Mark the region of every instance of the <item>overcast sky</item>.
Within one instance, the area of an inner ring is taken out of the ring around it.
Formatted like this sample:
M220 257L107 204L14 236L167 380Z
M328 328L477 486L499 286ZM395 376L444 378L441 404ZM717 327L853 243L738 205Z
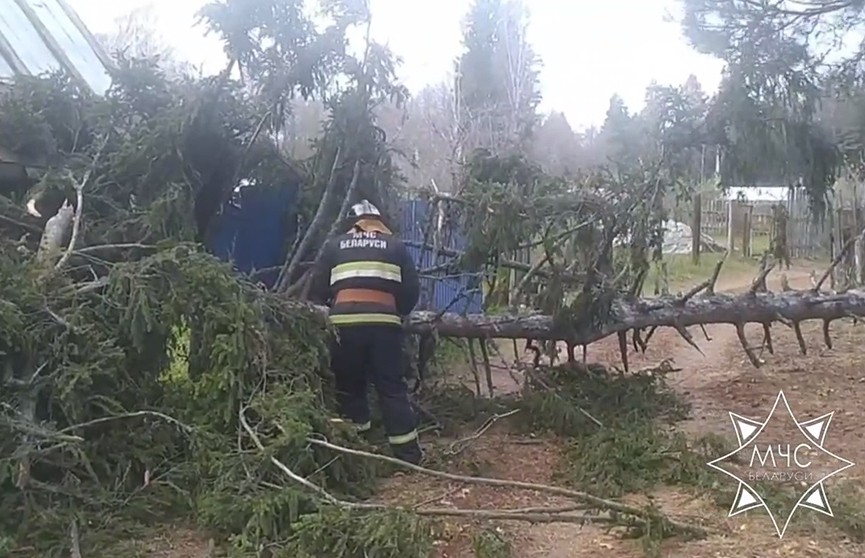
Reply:
M664 21L678 14L678 0L525 0L531 15L529 38L543 61L541 80L543 99L542 110L562 110L575 129L602 123L610 96L619 93L633 110L641 107L645 88L653 79L663 84L680 84L693 72L708 92L714 91L720 79L721 62L699 54L689 47L676 23ZM403 60L399 76L412 91L446 79L461 48L461 22L471 0L371 0L373 15L373 38L388 45ZM212 73L224 67L224 56L216 38L204 36L204 29L194 26L194 14L206 0L68 0L92 31L98 33L109 33L117 28L116 20L136 8L150 4L164 40L174 48L178 55Z

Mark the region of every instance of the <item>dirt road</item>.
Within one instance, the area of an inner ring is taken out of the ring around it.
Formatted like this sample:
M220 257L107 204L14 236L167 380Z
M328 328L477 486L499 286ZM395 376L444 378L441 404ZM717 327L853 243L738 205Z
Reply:
M835 410L827 447L855 463L865 463L865 374L862 369L865 328L838 321L832 324L834 350L824 350L819 323L802 324L809 355L801 356L793 333L783 326L773 326L775 355L763 354L766 364L757 370L750 364L731 325L708 326L709 342L696 327L692 332L704 354L693 349L671 329L658 330L645 354L629 354L632 368L653 366L668 357L682 370L668 379L692 404L692 418L681 427L693 434L716 432L731 437L728 411L762 419L782 388L799 416L814 417ZM832 520L818 524L806 521L793 525L780 541L769 519L758 509L730 518L708 495L698 496L684 490L665 488L653 492L654 501L668 514L701 519L705 525L717 526L718 533L697 542L668 541L661 555L672 558L757 558L780 557L858 558L865 555L865 545L855 542L830 521L852 523L840 508ZM597 527L562 524L538 525L503 521L493 528L512 544L514 558L641 558L646 556L636 541L624 540ZM530 482L558 484L552 477L561 458L561 442L549 439L527 440L495 427L473 442L460 472ZM414 475L388 479L380 495L390 502L479 509L512 508L555 504L554 500L539 495L502 488L470 486ZM439 558L473 557L470 533L481 526L453 520L436 552ZM617 340L609 338L590 347L587 360L610 364L619 363ZM752 276L722 275L718 290L737 291L749 288ZM811 267L801 265L786 273L792 288L809 288ZM508 373L495 373L497 393L512 390L516 385ZM207 556L186 549L180 554L156 546L147 556ZM759 346L764 332L755 323L745 330L751 343ZM839 497L836 477L825 486L831 502ZM779 272L769 276L769 287L776 290L781 282ZM863 477L858 466L841 475L853 479ZM865 535L865 515L859 530ZM719 483L733 482L719 475ZM204 539L190 546L204 547Z
M864 417L860 402L865 395L865 379L858 364L862 358L861 345L865 338L861 328L835 322L835 351L824 350L818 323L802 325L809 349L809 356L801 356L793 333L784 326L772 327L776 355L763 354L766 364L757 370L751 365L740 344L734 327L727 325L707 326L709 342L696 327L693 334L704 354L699 353L670 329L657 332L646 353L629 355L632 368L649 366L670 357L681 371L670 377L670 381L693 405L692 418L681 427L693 434L712 432L731 436L728 410L759 418L766 414L780 389L784 389L793 405L806 415L814 416L838 409L831 433L837 441L831 446L848 459L865 461ZM865 555L865 547L852 542L845 536L826 528L827 533L797 532L794 528L779 541L767 516L755 511L726 520L724 512L705 499L666 489L655 495L662 508L684 514L709 518L729 532L692 543L667 545L662 555L677 558L796 556L851 557ZM565 525L548 525L520 529L518 556L558 558L598 556L620 557L643 556L642 551L631 542L607 535L598 529ZM616 340L606 340L588 349L588 361L616 363L620 359ZM809 288L811 268L799 266L786 273L792 288ZM727 276L719 283L719 290L734 292L747 289L753 277L749 276ZM746 331L750 343L759 347L763 334L762 327L753 323ZM769 289L779 289L781 275L773 272L769 279ZM855 466L846 477L860 475Z

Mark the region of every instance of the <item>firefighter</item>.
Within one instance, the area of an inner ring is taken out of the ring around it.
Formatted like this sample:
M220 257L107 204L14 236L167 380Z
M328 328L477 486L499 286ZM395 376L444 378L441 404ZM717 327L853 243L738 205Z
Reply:
M339 332L331 348L331 361L340 412L362 432L370 430L370 411L367 396L367 386L371 381L378 395L389 443L396 458L417 465L421 457L417 431L417 420L409 400L401 356L403 337L402 318L412 311L419 298L419 279L417 269L405 246L386 226L378 209L366 199L351 208L348 216L353 224L347 232L331 240L324 249L314 281L314 298L330 306L329 319Z

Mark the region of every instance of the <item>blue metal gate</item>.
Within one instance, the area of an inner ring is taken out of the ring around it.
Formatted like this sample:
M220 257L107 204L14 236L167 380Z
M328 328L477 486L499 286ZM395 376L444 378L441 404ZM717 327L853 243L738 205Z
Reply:
M208 244L208 249L220 259L231 261L237 270L245 274L256 272L255 277L269 288L273 287L284 259L286 246L291 244L297 232L296 204L298 189L293 186L274 188L257 186L240 189L239 205L226 204ZM421 274L421 300L416 308L440 312L471 313L482 313L483 297L480 281L470 274L450 276L442 272L423 272L444 262L447 258L434 256L432 248L425 245L424 231L427 227L429 204L423 200L406 200L401 203L401 236L409 245L409 250ZM442 248L461 252L465 247L465 238L455 230L443 235L447 243Z
M430 310L439 312L446 311L464 314L482 312L483 302L482 283L472 274L448 275L443 272L424 273L423 270L432 268L446 261L446 257L436 257L431 246L423 245L427 240L424 235L429 223L429 205L426 201L417 199L402 202L402 228L401 233L403 240L410 244L409 249L418 268L422 272L421 289L421 299L418 305L418 309ZM457 231L451 230L442 235L446 243L441 248L459 252L465 249L466 241L464 236Z

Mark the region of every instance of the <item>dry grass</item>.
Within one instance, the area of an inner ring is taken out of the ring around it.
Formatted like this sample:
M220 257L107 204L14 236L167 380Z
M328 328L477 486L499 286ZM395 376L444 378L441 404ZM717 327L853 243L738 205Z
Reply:
M719 260L723 257L723 253L703 253L698 264L694 264L691 255L669 255L665 257L669 285L672 292L688 288L711 276L712 272ZM728 257L722 269L720 279L722 283L725 279L756 273L759 267L759 260L752 258L745 258L735 252ZM653 296L655 283L659 278L659 269L654 265L648 274L643 291L644 296Z

